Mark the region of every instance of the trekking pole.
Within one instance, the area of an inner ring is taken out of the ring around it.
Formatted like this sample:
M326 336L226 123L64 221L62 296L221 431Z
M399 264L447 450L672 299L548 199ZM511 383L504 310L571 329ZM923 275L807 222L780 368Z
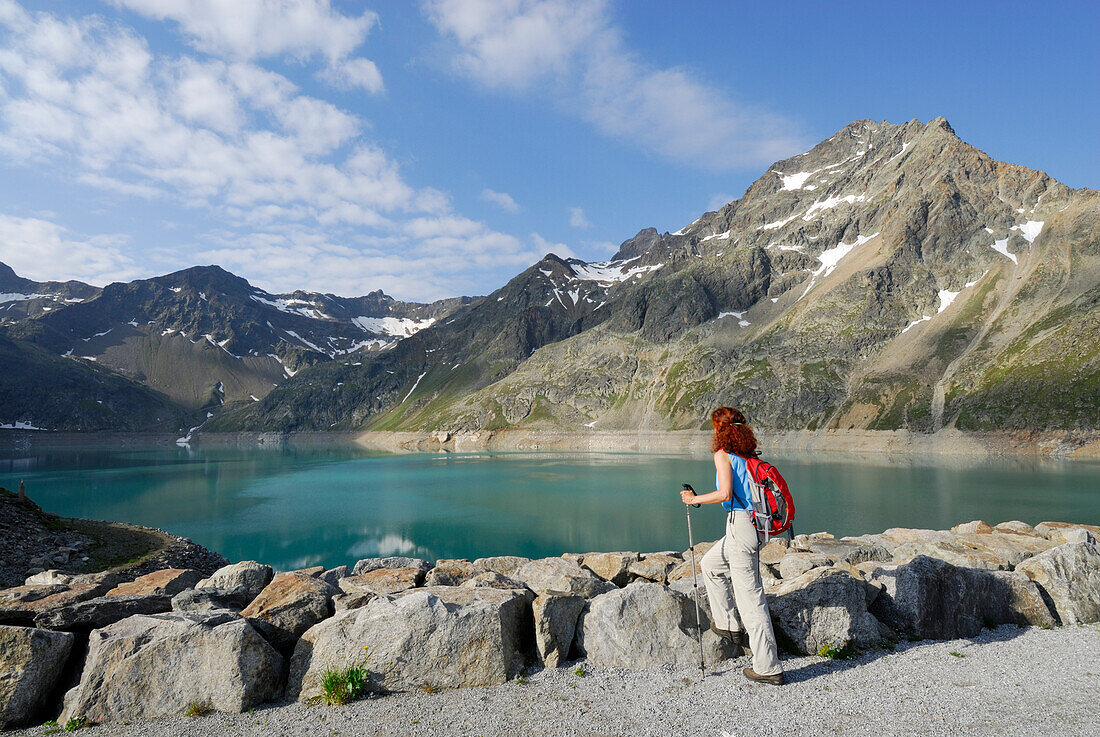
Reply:
M701 639L702 635L701 626L701 620L698 591L693 536L690 513L690 507L698 508L700 504L689 505L685 504L689 542L689 548L691 561L693 584L693 599L695 604L697 640L700 660L701 679L705 679L705 665ZM685 482L682 489L694 492L693 487Z

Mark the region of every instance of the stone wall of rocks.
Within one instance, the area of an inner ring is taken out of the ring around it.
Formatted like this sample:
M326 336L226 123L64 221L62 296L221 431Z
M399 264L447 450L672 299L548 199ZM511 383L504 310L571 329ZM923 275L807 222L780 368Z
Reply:
M276 573L270 566L248 561L222 567L210 576L190 568L162 568L124 583L111 573L74 576L48 570L0 593L0 726L5 729L54 717L116 722L176 714L192 709L238 712L272 700L308 700L320 695L323 671L364 664L373 692L493 685L504 682L533 664L553 668L582 657L594 665L638 669L698 663L689 551L587 553L533 560L514 556L434 562L402 557L364 559L352 565ZM1008 623L1046 627L1100 621L1100 527L1049 522L1033 527L1017 521L990 526L975 521L946 531L892 529L877 535L837 539L825 533L773 540L761 550L762 575L781 648L810 655L822 648L873 648L896 638L954 638L974 635L984 627ZM733 647L709 629L709 608L700 580L704 657L711 666L736 655ZM695 550L696 561L714 543L700 543Z

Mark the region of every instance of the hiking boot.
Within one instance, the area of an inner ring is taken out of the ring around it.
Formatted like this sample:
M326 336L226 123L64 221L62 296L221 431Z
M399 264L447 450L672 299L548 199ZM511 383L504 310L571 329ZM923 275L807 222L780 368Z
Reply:
M785 682L783 671L772 675L762 675L757 673L750 667L746 667L743 671L744 676L752 681L772 685L783 685Z
M718 628L712 625L710 629L722 638L727 640L736 647L739 647L743 655L751 657L752 653L749 643L747 633L742 630L734 632Z

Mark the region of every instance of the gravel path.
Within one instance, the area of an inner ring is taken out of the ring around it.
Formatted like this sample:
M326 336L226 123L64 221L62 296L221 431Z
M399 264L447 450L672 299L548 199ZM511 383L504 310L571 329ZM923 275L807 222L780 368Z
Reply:
M1044 629L1003 626L971 640L901 643L894 652L877 651L852 661L830 661L813 656L785 660L788 685L779 688L748 683L739 672L749 659L726 661L700 685L698 671L677 669L642 672L592 668L581 678L571 668L531 672L525 680L491 688L403 694L365 699L343 707L289 705L265 707L250 714L168 718L135 725L104 725L88 732L89 737L236 736L302 735L479 736L513 735L591 737L770 735L1023 735L1097 735L1100 722L1100 625ZM44 730L35 727L21 734L38 735Z

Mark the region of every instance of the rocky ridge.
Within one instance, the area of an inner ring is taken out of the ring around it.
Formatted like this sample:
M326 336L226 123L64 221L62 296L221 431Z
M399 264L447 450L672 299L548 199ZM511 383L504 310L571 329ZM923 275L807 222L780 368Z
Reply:
M1100 193L1066 187L1040 171L998 161L960 139L945 119L924 123L853 122L809 151L774 164L740 198L670 234L647 228L623 243L609 262L586 263L549 254L487 297L419 305L397 302L377 292L355 300L310 293L271 295L216 267L200 267L30 309L32 299L10 301L0 348L32 365L19 379L32 388L59 369L56 359L109 373L150 395L114 403L104 388L18 397L19 382L2 396L3 426L35 422L38 428L181 427L180 409L195 432L397 431L466 434L514 430L673 430L697 428L710 407L732 401L745 408L756 425L770 431L1024 432L1067 433L1070 452L1097 431L1100 377ZM99 404L64 413L55 396L95 396Z
M159 277L96 288L74 282L41 284L18 278L8 267L0 263L0 289L24 290L0 294L0 353L14 372L0 379L0 424L53 430L156 429L173 431L193 426L227 408L259 401L273 388L307 366L344 357L384 351L471 301L468 297L442 300L429 304L399 302L378 291L354 299L301 291L279 295L269 293L215 266L193 268ZM134 411L135 400L125 402L134 419L110 415L120 392L128 390L160 408L156 418ZM57 393L56 380L71 374L79 385ZM119 387L95 386L92 379L97 373L111 376Z
M961 140L942 117L926 124L856 121L804 154L775 163L741 198L671 234L644 229L605 264L583 264L549 255L496 292L385 355L354 365L334 361L287 381L264 400L211 422L210 429L294 430L332 426L344 429L468 433L514 428L691 429L717 404L735 401L768 430L867 429L931 433L946 429L1053 431L1095 430L1100 387L1100 193L1068 188L1039 171L997 161Z
M207 574L187 569L159 569L122 586L95 580L70 581L57 571L37 574L20 586L0 591L0 602L54 602L38 607L30 627L0 607L0 667L0 727L16 726L61 709L60 720L125 721L209 710L240 712L278 698L308 702L323 697L325 672L365 667L365 688L375 693L491 685L514 678L530 666L553 668L578 659L593 666L644 669L697 662L689 551L576 553L536 560L514 557L429 562L404 557L364 559L351 566L276 573L268 566L247 560ZM780 647L790 654L838 653L887 647L901 639L966 638L1001 624L1044 627L1100 621L1100 527L1053 522L988 525L977 520L946 531L893 529L874 535L837 539L826 533L774 539L761 550L762 575ZM738 655L731 644L709 631L707 604L703 596L703 642L709 668ZM165 682L186 684L177 690L157 687ZM714 543L699 543L696 559Z

